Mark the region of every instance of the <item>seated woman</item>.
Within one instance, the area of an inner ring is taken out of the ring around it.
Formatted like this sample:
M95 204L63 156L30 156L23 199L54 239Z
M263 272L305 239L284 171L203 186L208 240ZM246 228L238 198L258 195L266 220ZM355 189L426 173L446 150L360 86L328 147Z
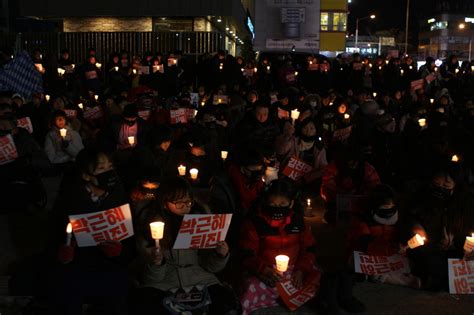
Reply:
M67 116L65 112L61 110L56 110L53 115L52 122L53 126L46 136L44 149L51 163L57 166L72 162L74 161L77 155L84 147L79 133L71 128L67 124Z
M190 186L185 179L178 177L172 177L161 181L158 196L158 207L149 213L145 222L139 223L137 244L142 267L141 287L136 293L133 305L133 314L180 314L185 311L196 312L206 312L210 314L226 314L235 309L234 296L232 291L223 286L215 274L223 269L229 259L229 249L226 242L220 242L215 249L173 249L183 218L187 214L197 214L202 213L194 203ZM160 242L160 248L157 248L150 232L149 223L161 220L165 225L163 238ZM196 292L197 299L191 302L183 299L185 293Z
M395 194L393 190L388 186L384 185L378 185L369 196L367 213L358 220L353 220L349 234L349 241L352 245L350 251L351 255L353 250L361 251L369 255L376 256L391 256L404 253L405 249L400 237L399 213L397 208ZM420 279L409 273L395 272L397 273L389 273L376 276L371 276L373 280L383 283L398 285L408 286L419 289L421 285Z
M255 310L270 307L277 306L278 291L275 287L277 282L281 281L286 277L275 270L275 257L279 255L285 255L289 257L289 271L286 276L291 276L292 283L298 289L311 285L317 288L319 284L320 273L315 266L314 244L315 242L310 228L305 225L301 208L295 203L294 196L288 183L282 180L277 180L272 182L269 189L264 195L256 211L256 215L246 220L242 227L240 247L244 257L242 262L244 269L247 273L243 285L241 299L244 314L249 314Z

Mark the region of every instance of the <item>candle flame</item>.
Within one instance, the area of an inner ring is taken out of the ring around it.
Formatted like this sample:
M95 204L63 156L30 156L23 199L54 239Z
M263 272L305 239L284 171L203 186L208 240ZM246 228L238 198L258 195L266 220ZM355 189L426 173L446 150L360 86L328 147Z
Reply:
M70 223L68 223L66 230L67 233L72 233L72 224Z

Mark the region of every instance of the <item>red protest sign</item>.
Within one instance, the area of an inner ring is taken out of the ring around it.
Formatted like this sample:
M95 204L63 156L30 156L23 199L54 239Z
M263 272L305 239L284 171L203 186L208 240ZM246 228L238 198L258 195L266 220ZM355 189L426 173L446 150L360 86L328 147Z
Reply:
M12 162L17 158L18 158L18 153L12 136L10 135L6 135L8 136L4 136L0 137L0 165L3 165Z
M176 241L173 248L176 249L187 249L210 248L215 248L218 242L224 241L232 218L232 214L217 214L211 215L205 214L203 215L185 215L182 222Z
M399 273L410 273L410 268L408 262L406 258L400 255L386 256L377 256L367 255L362 252L354 251L354 262L355 272L364 274L369 275L378 275L396 272Z
M305 286L301 289L296 289L293 284L291 279L285 279L285 281L279 282L276 285L280 298L281 298L290 311L295 311L304 304L315 296L317 288L317 282L318 274L314 273L307 279L305 279Z
M411 90L415 91L419 89L423 89L424 85L424 81L423 79L419 79L419 80L412 81L411 84Z
M291 179L295 181L297 181L302 178L305 174L309 173L312 169L310 165L296 157L292 157L283 171L283 175L284 175Z
M21 128L26 129L29 133L33 133L33 126L31 121L29 117L24 117L17 120L17 126Z
M98 106L94 106L94 107L86 109L83 114L83 117L88 120L93 120L101 118L103 114L101 108Z
M79 215L73 215L69 216L75 238L79 247L84 247L95 246L107 240L115 240L119 241L134 235L132 219L129 205L126 204L119 207L103 211Z
M470 261L463 260L457 259L448 259L449 288L450 294L474 294L474 262Z
M64 109L64 111L66 114L68 118L75 118L77 116L77 112L76 110L68 109Z
M282 109L279 106L278 109L278 118L281 119L289 119L290 117L290 112L286 110Z
M187 117L187 112L185 108L179 108L181 109L171 110L170 111L170 123L173 124L183 123L183 124L188 122Z

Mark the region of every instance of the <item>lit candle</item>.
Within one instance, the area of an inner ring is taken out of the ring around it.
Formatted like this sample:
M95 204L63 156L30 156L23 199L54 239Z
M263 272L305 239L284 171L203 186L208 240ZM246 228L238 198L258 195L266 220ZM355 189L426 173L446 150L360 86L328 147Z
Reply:
M198 177L198 171L199 173L198 169L194 168L193 168L189 171L191 178L191 179L196 180Z
M265 181L263 182L266 182L270 183L274 180L278 179L278 169L274 167L268 166L267 166L265 170L265 176L261 178Z
M102 65L101 64L97 62L95 65L96 65L96 67L100 69Z
M72 69L76 68L75 67L75 64L71 64Z
M60 135L64 140L65 138L67 133L67 129L63 128L61 128L60 131Z
M241 68L241 72L244 72L244 68Z
M185 176L186 174L186 167L182 165L178 166L178 171L180 176Z
M377 92L373 92L373 97L376 98L377 96Z
M133 136L129 136L128 139L129 144L132 146L135 144L135 137Z
M388 64L389 62L389 60L385 60L385 63Z
M202 101L201 104L201 106L205 106L205 101Z
M311 207L311 199L308 198L307 201L307 207Z
M346 120L350 119L350 115L346 113L344 115L344 119Z
M119 67L117 66L115 66L114 69L115 71L119 71Z
M451 161L455 163L459 162L459 157L457 155L453 155L451 159Z
M458 73L459 73L460 70L457 68L455 70L456 75Z
M469 253L473 251L474 251L474 233L472 233L472 236L467 236L464 245L464 251Z
M94 98L97 102L99 98L99 96L98 95L94 95Z
M256 73L257 73L258 70L256 66L254 69L255 74Z
M404 74L404 70L402 68L400 71L401 76L405 75Z
M228 151L221 151L221 158L225 161L226 160L228 155Z
M164 231L164 222L156 221L158 222L154 222L150 223L150 228L152 237L155 241L157 249L158 248L160 248L159 240L163 239Z
M431 105L432 104L433 104L435 100L432 98L430 100Z
M372 68L373 65L371 64L369 64L369 68Z
M381 70L382 68L382 66L379 66L378 69Z
M50 95L45 95L45 99L48 103L50 99Z
M83 109L83 104L81 103L79 103L78 106L82 111Z
M422 118L423 119L419 119L418 122L420 127L425 127L426 125L426 119Z
M434 70L436 73L438 71L438 67L435 67Z
M65 70L61 68L57 68L57 71L60 77L61 76L65 73Z
M421 235L417 234L411 238L408 242L408 245L410 249L413 249L418 247L424 245L425 238L420 236Z
M297 76L298 76L298 71L295 71L294 75Z
M312 65L313 63L313 61L309 61L309 64Z
M297 120L299 118L300 114L300 112L296 109L294 110L292 110L291 113L291 119L293 119L293 121Z
M409 69L412 70L414 68L411 66L409 66Z
M68 223L66 230L67 235L66 246L70 246L71 245L72 233L72 224L70 223Z
M267 71L270 71L270 66L267 66Z
M136 71L138 70L134 69L132 70L133 74L136 74L138 72Z
M283 273L287 271L289 262L289 257L285 255L279 255L275 257L276 264L276 268L278 272Z
M221 70L223 70L223 63L220 63L219 68Z
M471 66L471 71L474 72L474 66Z

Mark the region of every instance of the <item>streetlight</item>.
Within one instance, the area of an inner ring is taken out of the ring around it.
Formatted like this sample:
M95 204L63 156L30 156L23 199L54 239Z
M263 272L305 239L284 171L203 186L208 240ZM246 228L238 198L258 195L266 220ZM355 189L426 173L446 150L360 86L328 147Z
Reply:
M468 60L471 61L472 44L471 32L469 30L469 47ZM464 23L460 23L458 26L458 27L460 30L464 30L466 26Z
M356 26L355 43L355 47L356 51L358 47L358 41L359 25L359 21L361 21L367 19L375 19L376 17L376 16L372 14L372 15L361 18L357 18L356 21Z

